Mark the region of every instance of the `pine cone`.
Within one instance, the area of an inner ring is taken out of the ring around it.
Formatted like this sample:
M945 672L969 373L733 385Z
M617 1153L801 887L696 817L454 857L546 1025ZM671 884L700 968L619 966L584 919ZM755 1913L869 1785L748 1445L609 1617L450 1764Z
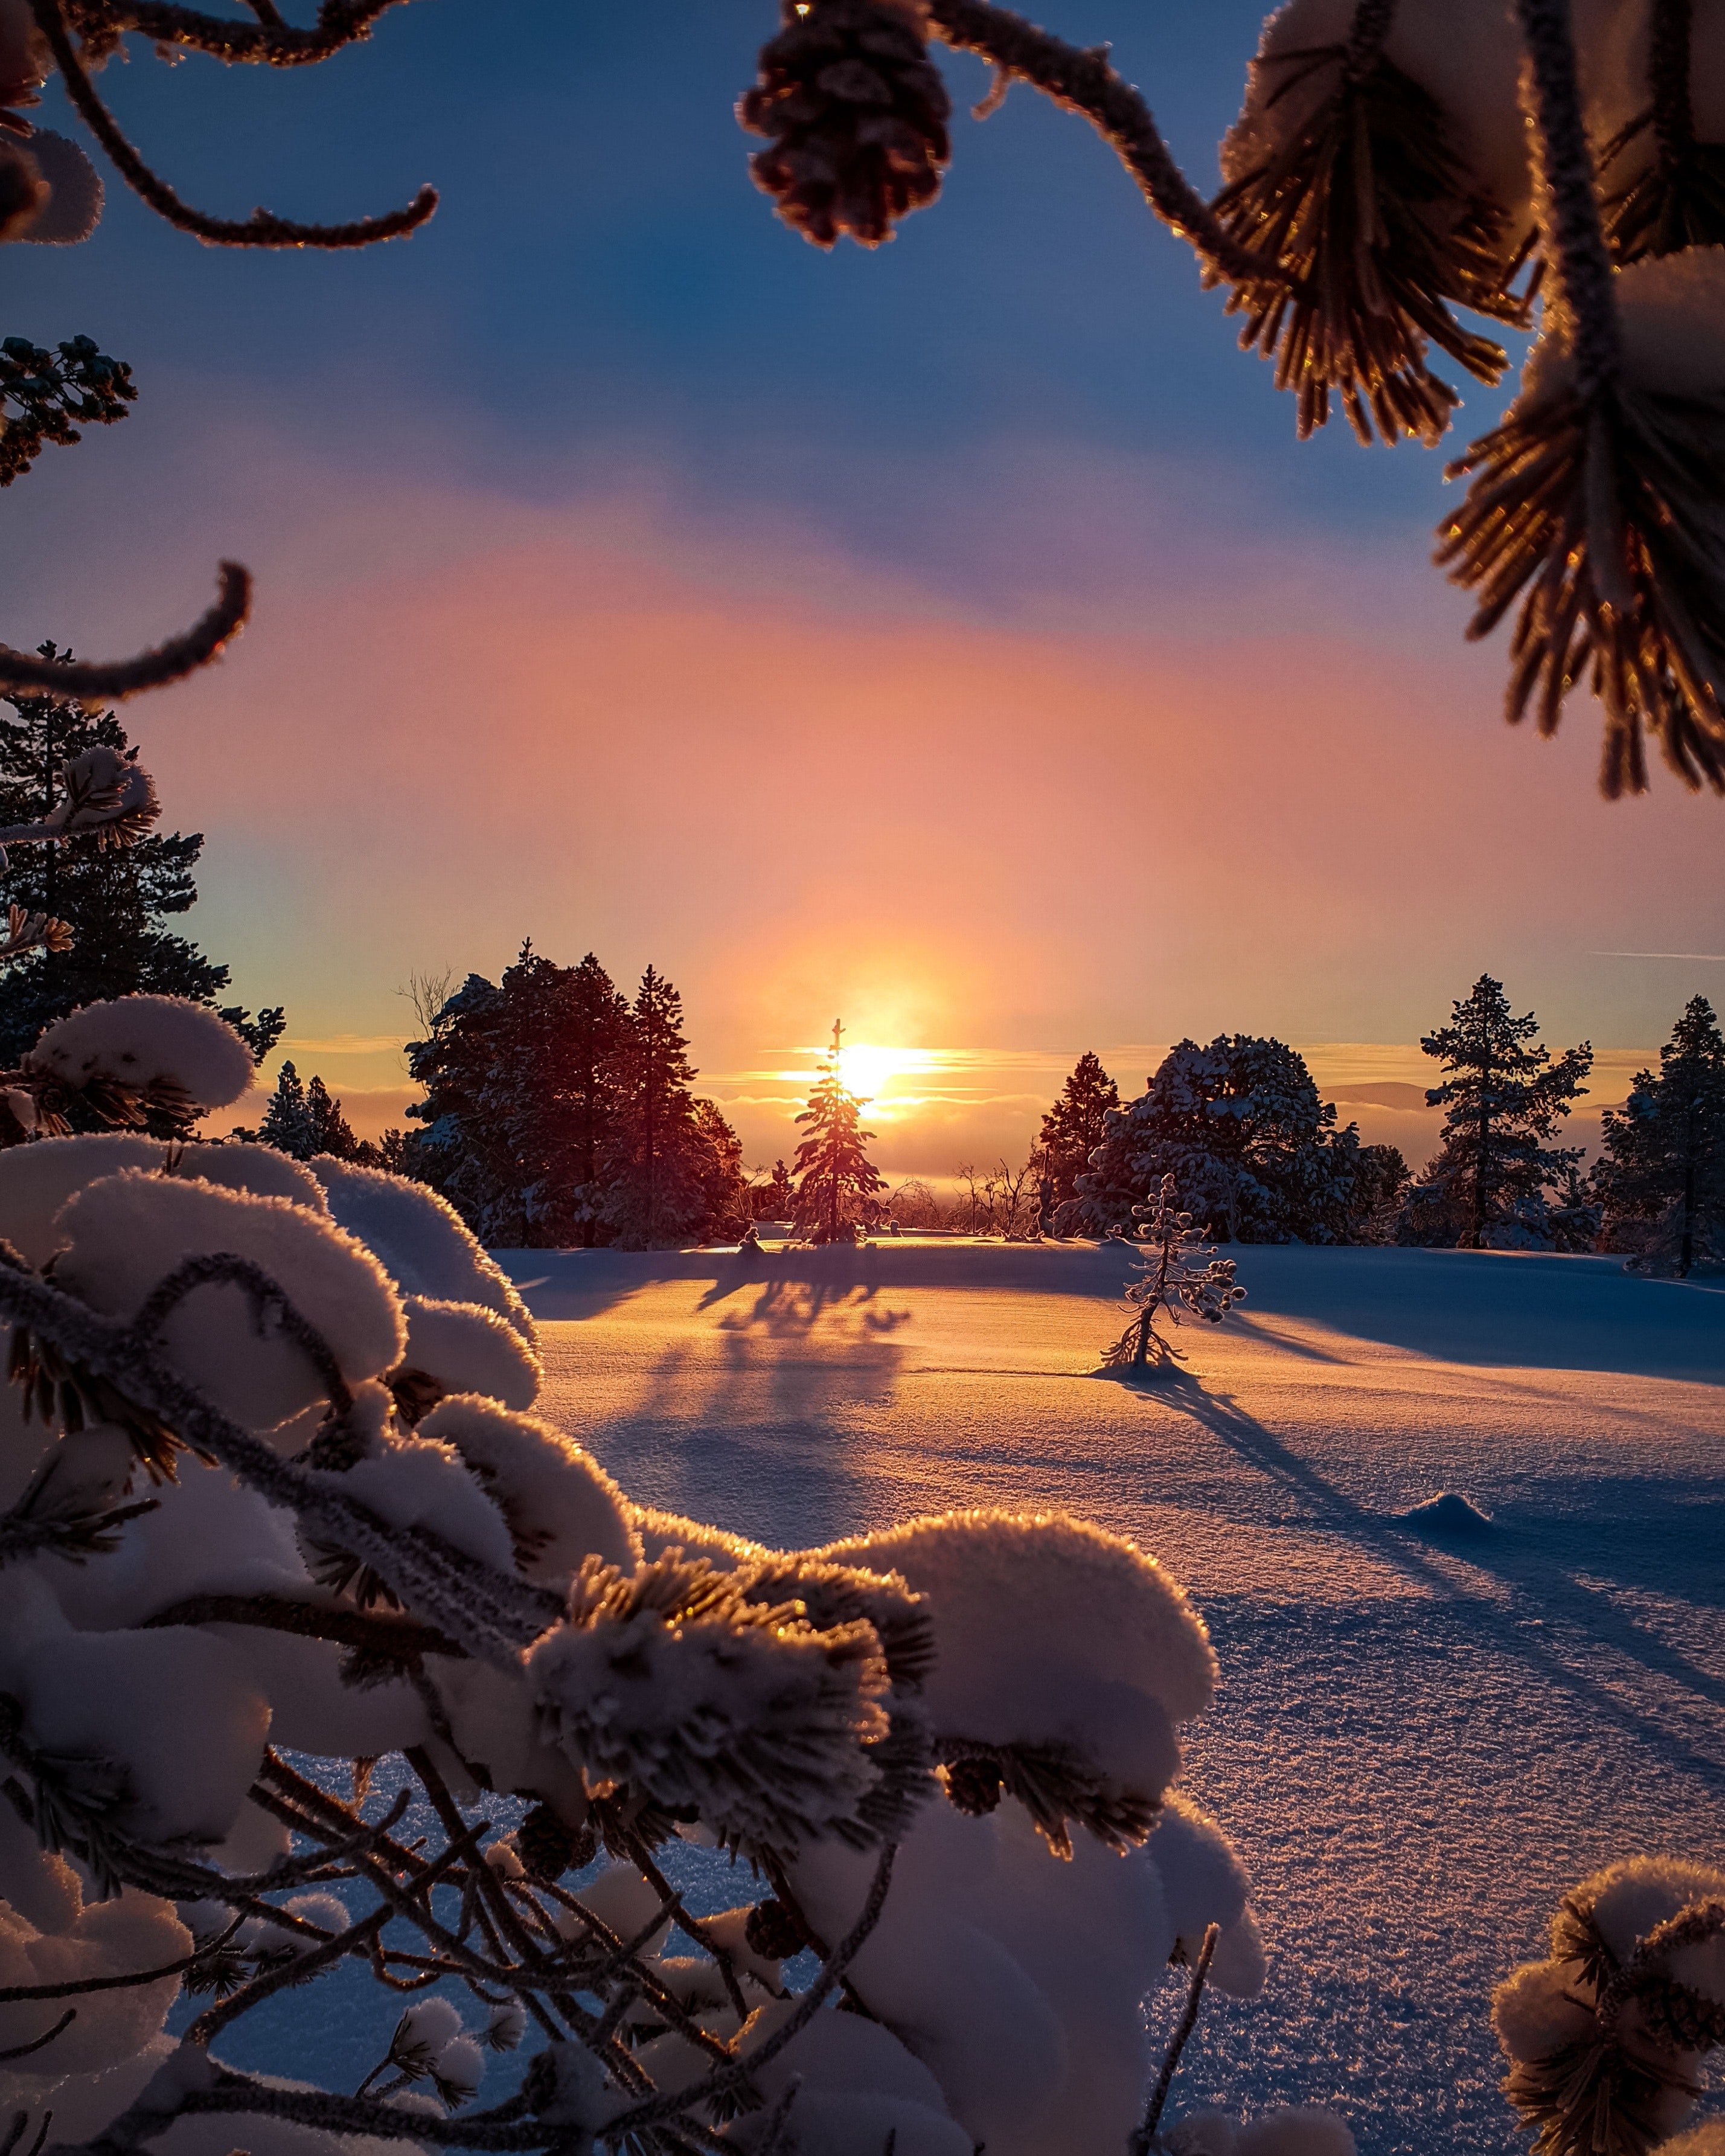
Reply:
M998 1765L985 1758L965 1758L948 1764L943 1770L947 1798L960 1812L970 1817L983 1817L999 1807L1002 1792L1002 1774Z
M770 137L772 146L754 154L750 163L758 186L776 198L780 215L815 244L830 249L843 230L868 247L890 239L896 219L934 199L951 152L946 126L951 106L943 80L928 54L925 7L917 0L783 0L784 28L761 51L759 82L740 100L737 116L746 130Z
M516 1832L515 1843L523 1867L532 1878L555 1880L568 1871L582 1869L596 1851L596 1835L591 1822L584 1822L580 1830L573 1829L549 1806L541 1804L527 1815Z
M778 1961L791 1958L803 1950L806 1941L783 1905L775 1898L767 1898L751 1908L745 1921L745 1937L750 1950L765 1959Z

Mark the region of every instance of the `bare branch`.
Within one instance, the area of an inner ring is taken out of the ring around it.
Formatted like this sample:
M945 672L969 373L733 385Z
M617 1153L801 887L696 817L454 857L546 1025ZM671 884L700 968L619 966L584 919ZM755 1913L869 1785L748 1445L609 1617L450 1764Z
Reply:
M1144 96L1110 65L1107 48L1080 49L988 0L929 0L932 29L950 47L977 54L1003 75L1027 81L1056 103L1088 119L1128 167L1152 209L1175 233L1189 240L1207 264L1230 280L1286 287L1290 277L1276 262L1248 250L1234 239L1180 170L1164 142Z
M115 662L67 664L43 659L0 644L0 696L17 690L51 694L89 701L116 700L181 680L212 661L248 618L253 588L248 572L238 563L223 562L219 567L218 601L189 630L131 659Z
M244 221L216 218L188 205L148 166L101 100L73 45L58 0L29 0L34 18L50 48L72 103L132 190L170 223L213 245L274 248L310 247L334 251L361 247L408 234L427 220L438 205L436 189L423 186L407 206L398 211L334 225L299 223L258 208Z

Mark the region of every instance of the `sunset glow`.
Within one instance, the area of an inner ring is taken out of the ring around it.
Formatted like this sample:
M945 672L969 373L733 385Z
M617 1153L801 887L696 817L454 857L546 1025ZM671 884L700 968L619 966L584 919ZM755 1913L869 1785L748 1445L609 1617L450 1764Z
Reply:
M889 1081L904 1075L927 1071L936 1067L936 1059L929 1052L863 1042L844 1045L840 1052L841 1071L847 1088L862 1101L877 1100Z

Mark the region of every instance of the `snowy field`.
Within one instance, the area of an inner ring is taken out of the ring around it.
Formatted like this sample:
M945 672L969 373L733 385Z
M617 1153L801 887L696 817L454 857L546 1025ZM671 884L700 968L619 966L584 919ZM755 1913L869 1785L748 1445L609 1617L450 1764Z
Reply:
M1136 1385L1093 1374L1125 1264L1120 1251L906 1241L849 1252L504 1255L545 1329L546 1413L581 1438L634 1496L790 1548L952 1507L1065 1507L1137 1538L1186 1584L1210 1624L1223 1668L1220 1702L1190 1744L1188 1784L1231 1830L1247 1860L1275 1959L1262 1999L1209 2002L1170 2108L1333 2102L1369 2156L1517 2148L1485 2015L1491 1983L1530 1951L1557 1895L1611 1856L1661 1849L1718 1862L1725 1837L1725 1292L1628 1279L1610 1260L1391 1250L1245 1249L1238 1255L1252 1300L1225 1330L1183 1332L1184 1367ZM1464 1494L1491 1522L1457 1529L1400 1517L1444 1491Z

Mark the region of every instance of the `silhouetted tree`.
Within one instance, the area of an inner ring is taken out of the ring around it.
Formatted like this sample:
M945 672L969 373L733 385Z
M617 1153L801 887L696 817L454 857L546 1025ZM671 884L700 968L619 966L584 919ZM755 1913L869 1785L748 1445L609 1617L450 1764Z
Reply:
M817 1242L836 1241L878 1210L874 1194L887 1187L864 1149L874 1134L859 1128L860 1101L844 1086L840 1060L842 1024L836 1019L832 1044L805 1108L795 1120L808 1130L798 1146L793 1171L797 1178L794 1210L797 1225Z
M1059 1219L1059 1208L1070 1205L1076 1198L1076 1178L1088 1169L1091 1153L1103 1142L1108 1113L1120 1106L1118 1086L1103 1068L1094 1051L1085 1051L1065 1081L1059 1097L1042 1118L1040 1136L1044 1182L1043 1215L1048 1221Z
M284 1030L284 1014L277 1007L256 1014L218 1003L229 984L229 968L209 961L192 942L168 932L164 921L190 911L198 896L192 875L204 844L202 834L150 833L124 846L105 845L93 831L55 842L14 848L0 875L0 903L47 912L67 921L74 938L71 949L27 958L0 975L0 1058L11 1065L33 1045L46 1024L84 1004L137 992L172 995L220 1009L262 1061ZM49 814L63 798L62 766L99 744L129 757L136 753L116 715L51 696L17 694L0 699L0 827L35 821Z
M1482 1246L1489 1240L1549 1241L1543 1192L1582 1158L1579 1148L1552 1147L1546 1142L1569 1111L1592 1066L1592 1047L1585 1042L1555 1058L1533 1039L1539 1028L1534 1014L1513 1015L1501 983L1482 975L1467 999L1453 1004L1451 1022L1422 1039L1420 1047L1451 1075L1426 1092L1427 1105L1447 1110L1441 1150L1410 1194L1402 1240Z
M1641 1071L1623 1110L1603 1116L1604 1154L1595 1175L1610 1239L1620 1247L1630 1244L1638 1269L1670 1270L1686 1278L1696 1265L1725 1261L1725 1041L1710 1002L1697 995L1685 1008L1661 1055L1660 1071Z

